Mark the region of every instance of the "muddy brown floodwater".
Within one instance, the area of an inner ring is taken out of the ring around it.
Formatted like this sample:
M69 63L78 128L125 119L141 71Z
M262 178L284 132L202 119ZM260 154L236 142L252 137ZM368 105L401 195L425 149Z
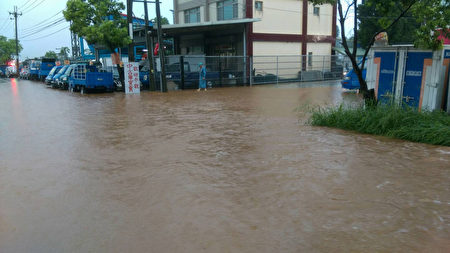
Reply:
M441 252L450 252L450 148L408 142L332 129L307 126L304 114L295 110L303 104L334 104L358 101L356 94L343 92L339 86L313 87L306 88L293 85L227 88L199 92L190 90L166 93L145 93L127 96L122 93L80 95L47 88L42 84L28 81L1 79L0 84L0 252L158 252Z

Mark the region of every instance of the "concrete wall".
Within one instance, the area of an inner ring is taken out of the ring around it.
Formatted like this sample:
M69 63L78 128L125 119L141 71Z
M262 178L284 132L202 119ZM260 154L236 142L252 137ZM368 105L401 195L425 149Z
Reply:
M263 0L263 11L256 11L254 7L255 0L253 0L253 12L254 18L259 18L262 20L259 22L255 22L253 26L253 31L256 33L289 34L295 34L299 35L302 34L302 1L296 0Z

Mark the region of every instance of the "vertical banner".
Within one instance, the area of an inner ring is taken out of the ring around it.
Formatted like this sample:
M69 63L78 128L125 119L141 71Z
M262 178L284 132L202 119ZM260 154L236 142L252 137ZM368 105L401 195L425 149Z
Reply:
M124 68L125 76L125 90L126 94L140 93L140 89L139 70L139 66L137 62L130 62L125 64L125 70Z

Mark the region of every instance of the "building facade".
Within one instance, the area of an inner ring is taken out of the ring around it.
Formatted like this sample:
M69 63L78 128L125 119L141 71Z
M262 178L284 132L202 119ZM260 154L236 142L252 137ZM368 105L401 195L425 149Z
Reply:
M315 6L305 0L174 0L174 17L175 25L166 25L162 28L177 40L177 54L231 55L242 56L285 55L331 55L335 43L336 31L336 6L327 4Z

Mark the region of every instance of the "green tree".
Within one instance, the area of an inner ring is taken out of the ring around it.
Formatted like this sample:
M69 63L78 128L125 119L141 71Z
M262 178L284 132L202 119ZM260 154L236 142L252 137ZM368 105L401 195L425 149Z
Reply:
M358 17L359 21L358 40L362 47L366 48L371 40L373 35L384 28L385 24L389 22L389 18L394 18L400 15L401 10L398 5L398 2L392 2L394 5L387 9L383 10L376 6L378 1L376 0L366 0L363 4L358 6ZM410 44L414 43L416 35L415 31L421 26L412 15L412 12L408 12L388 31L389 43L394 44Z
M450 37L450 32L448 28L450 17L450 0L382 0L370 1L373 5L373 10L377 13L381 29L375 32L367 44L364 57L360 66L358 64L356 55L357 51L358 33L359 6L357 0L347 1L348 5L345 9L341 0L308 0L314 4L337 4L338 14L342 43L346 54L349 58L352 64L353 69L358 78L360 85L360 90L364 97L366 103L371 103L375 100L374 93L368 90L367 84L362 75L362 70L364 67L368 52L374 43L377 35L383 32L389 32L399 21L408 16L415 18L418 23L422 25L415 32L415 36L414 41L415 45L425 48L437 49L442 47L442 41L436 39L441 33L448 38ZM347 18L352 7L353 7L353 13L355 18L353 32L354 36L352 52L349 50L349 46L345 37L346 32L344 23ZM394 8L398 9L397 14L391 17ZM442 32L435 32L440 28Z
M165 17L161 16L161 25L165 25L170 24L168 19ZM156 17L150 20L153 22L154 27L157 27L157 21Z
M58 54L59 59L64 60L68 59L69 58L69 54L70 50L68 47L62 47L61 46L60 51Z
M68 0L66 9L63 13L66 20L71 22L71 31L72 31L85 39L90 44L95 44L97 48L102 46L113 52L116 48L123 47L131 43L128 33L126 24L126 20L121 17L121 11L125 8L124 4L115 0Z
M46 58L51 58L56 59L58 58L56 52L52 51L47 51L44 56Z
M13 59L13 57L16 53L16 40L12 39L8 39L4 36L0 36L0 64L5 64L12 59ZM20 53L23 49L19 42L18 46L19 52Z

